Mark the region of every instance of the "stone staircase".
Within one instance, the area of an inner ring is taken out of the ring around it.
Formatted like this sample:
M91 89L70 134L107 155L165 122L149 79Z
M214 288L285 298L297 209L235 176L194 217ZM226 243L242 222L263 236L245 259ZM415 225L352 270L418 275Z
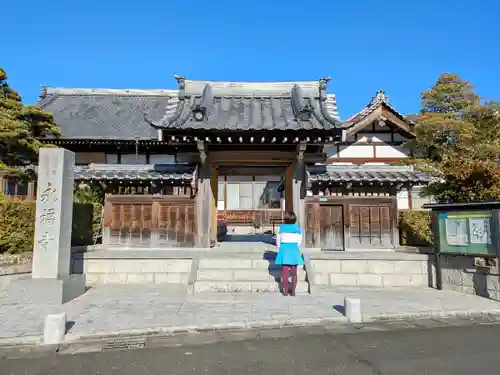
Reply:
M279 292L281 289L281 267L274 264L274 259L262 259L262 255L258 258L258 254L250 254L246 256L230 257L224 257L208 259L200 259L199 261L196 280L194 284L194 292ZM299 267L298 272L298 283L296 293L309 293L310 290L306 272L303 267Z

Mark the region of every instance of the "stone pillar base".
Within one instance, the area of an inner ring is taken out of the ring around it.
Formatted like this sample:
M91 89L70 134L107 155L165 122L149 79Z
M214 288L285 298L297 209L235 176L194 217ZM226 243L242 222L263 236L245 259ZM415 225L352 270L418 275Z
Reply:
M25 279L13 281L9 286L7 299L12 303L19 304L41 304L58 305L63 304L85 293L85 275L75 274L63 279L50 279L46 278L34 279Z

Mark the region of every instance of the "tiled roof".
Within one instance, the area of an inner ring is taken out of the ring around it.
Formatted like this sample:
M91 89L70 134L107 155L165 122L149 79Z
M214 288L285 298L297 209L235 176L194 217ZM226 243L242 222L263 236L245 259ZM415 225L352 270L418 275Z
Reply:
M144 113L148 113L152 116L161 117L170 107L174 106L178 99L176 90L118 90L96 89L62 89L44 88L39 104L40 107L53 114L56 123L61 131L63 139L157 139L157 131L150 126L144 119Z
M75 167L75 180L153 180L186 181L193 181L196 175L196 167L189 165L182 165L178 164L172 165L161 164L151 165L121 165L99 164L91 164L88 166L79 166Z
M408 166L389 166L385 165L377 166L348 166L316 165L308 168L309 181L314 182L344 183L355 182L369 183L374 182L399 183L426 184L430 182L431 177L421 172L416 171Z
M266 83L246 82L222 82L194 81L188 80L183 77L177 77L179 84L179 102L175 110L166 111L164 117L156 120L147 114L148 120L154 127L167 129L218 130L228 130L232 131L247 130L327 130L341 128L341 121L336 117L336 113L331 113L331 104L327 108L325 92L328 79L322 79L317 82L270 82Z
M157 131L148 121L160 126L180 129L251 130L271 130L328 129L342 126L338 115L335 95L326 93L326 80L314 82L276 82L272 83L244 82L224 82L190 81L177 77L185 83L176 90L132 90L43 88L38 105L54 115L55 121L61 130L63 139L157 139ZM208 115L205 121L195 121L193 117L193 109L202 102L202 92L208 83L212 87L213 101ZM292 100L292 90L295 85L299 86L303 99L299 100ZM300 120L297 116L303 109L309 110L310 103L311 115L309 120Z

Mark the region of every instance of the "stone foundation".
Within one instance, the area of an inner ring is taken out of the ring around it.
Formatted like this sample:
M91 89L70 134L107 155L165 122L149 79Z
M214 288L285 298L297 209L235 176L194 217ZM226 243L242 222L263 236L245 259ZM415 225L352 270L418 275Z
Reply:
M23 279L31 278L31 271L32 267L31 263L21 264L9 265L0 267L0 289L6 289L13 281Z
M250 254L213 249L209 251L165 250L97 250L73 253L72 273L85 275L87 285L110 284L163 284L167 283L191 285L197 282L214 282L214 278L219 278L218 282L266 282L280 274L276 271L267 269L269 262L263 259L256 260L256 252ZM333 252L306 251L307 278L311 287L318 285L345 286L400 287L406 286L429 287L436 287L436 276L433 255L396 252ZM500 301L500 274L497 269L474 266L473 257L442 255L442 284L444 290L452 290L484 297ZM0 289L4 288L14 280L31 277L31 264L20 264L0 268ZM224 274L231 275L221 279Z
M87 285L108 284L163 284L167 283L182 284L188 284L189 282L193 260L191 259L179 259L173 258L171 252L147 251L126 251L113 250L109 251L103 251L75 254L73 260L72 273L84 273L86 277Z
M315 285L347 286L399 287L406 286L432 286L432 281L428 274L431 267L428 256L424 254L414 254L391 252L358 252L354 253L344 252L337 253L311 254L310 266L313 280Z
M474 265L474 259L470 257L461 256L441 255L442 283L443 289L459 291L467 294L478 295L495 300L500 301L500 276L498 268L478 267Z

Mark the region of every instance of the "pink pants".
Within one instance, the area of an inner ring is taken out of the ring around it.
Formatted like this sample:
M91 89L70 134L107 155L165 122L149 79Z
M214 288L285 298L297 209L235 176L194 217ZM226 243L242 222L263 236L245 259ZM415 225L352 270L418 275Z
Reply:
M282 265L282 275L283 291L284 295L288 295L289 291L289 274L291 274L292 280L292 287L291 291L292 295L295 295L295 291L297 284L297 265Z

